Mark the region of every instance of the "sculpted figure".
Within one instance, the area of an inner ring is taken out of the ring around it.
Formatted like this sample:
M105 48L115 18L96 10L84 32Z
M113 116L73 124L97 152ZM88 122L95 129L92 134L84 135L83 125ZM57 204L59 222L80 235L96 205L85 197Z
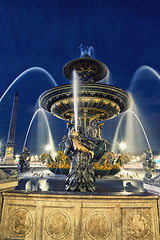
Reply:
M20 156L18 166L19 170L22 171L25 167L25 169L29 168L30 164L30 154L27 148L25 146L24 149Z
M92 156L93 159L93 153L94 155L93 151L89 150L88 148L84 146L82 141L81 140L80 136L79 136L78 132L77 132L73 129L72 133L73 137L72 139L73 143L73 147L75 151L77 150L83 152L90 153Z
M111 147L108 142L107 140L101 138L101 129L103 125L103 123L98 123L97 119L95 118L90 121L90 125L87 127L86 132L86 138L90 140L93 144L94 157L93 161L97 161L98 160L102 157L105 152L109 152L111 151Z
M64 151L66 147L66 141L68 137L65 135L64 135L62 139L62 143L61 141L58 145L58 150L60 150Z
M149 148L148 150L144 157L143 167L146 172L145 177L143 178L145 181L151 178L152 176L152 172L154 172L156 167L156 162L155 164L154 158L152 152L151 148L150 150Z
M93 150L92 149L92 143L86 139L81 138L79 133L75 131L74 127L69 135L70 141L71 139L70 144L71 143L65 151L65 154L71 151L72 151L73 155L72 156L72 164L68 175L66 181L66 190L75 191L85 192L88 191L95 191L95 174L92 163ZM79 128L79 132L81 132L81 128Z

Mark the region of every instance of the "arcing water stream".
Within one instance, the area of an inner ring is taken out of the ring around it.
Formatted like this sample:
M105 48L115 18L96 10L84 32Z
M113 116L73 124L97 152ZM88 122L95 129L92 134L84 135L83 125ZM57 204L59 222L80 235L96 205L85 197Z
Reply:
M112 146L112 151L115 152L116 152L118 139L118 135L120 127L122 123L122 121L126 115L127 114L131 113L132 114L135 116L142 130L144 135L149 149L151 149L151 148L147 135L141 122L139 118L135 112L131 110L129 110L125 112L122 116L118 124L115 134Z
M1 102L7 93L14 84L22 77L26 74L33 71L40 71L46 74L53 83L55 87L56 85L57 87L57 84L51 75L44 69L40 67L32 67L28 69L21 73L9 86L3 94L0 99L0 103Z
M30 129L35 118L38 113L41 112L43 115L47 126L48 132L49 144L51 147L51 154L53 157L55 153L55 149L53 140L49 124L48 120L45 113L42 109L38 108L40 109L37 109L32 118L29 125L26 135L23 146L23 150L26 145L27 140L30 130Z

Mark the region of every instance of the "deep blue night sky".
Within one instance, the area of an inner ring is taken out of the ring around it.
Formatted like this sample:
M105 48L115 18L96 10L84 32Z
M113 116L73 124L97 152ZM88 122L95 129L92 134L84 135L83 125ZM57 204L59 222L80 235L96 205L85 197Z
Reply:
M93 46L95 50L95 57L105 63L108 67L110 71L110 83L123 89L128 90L133 79L133 77L139 67L146 65L160 73L160 1L127 1L112 0L92 1L38 0L31 1L29 0L5 0L0 2L0 97L14 79L20 74L28 68L37 66L43 68L48 71L59 85L70 82L62 75L62 69L65 63L75 58L79 57L79 48L80 44L87 46ZM16 134L16 154L21 152L26 133L31 119L35 111L38 98L44 91L55 86L43 72L32 71L19 79L5 96L0 104L0 139L6 144L12 106L13 98L18 89L19 95L19 99ZM160 152L160 90L160 80L151 71L145 70L137 74L135 82L132 89L132 93L138 106L141 120L149 138L152 148ZM66 132L65 127L65 123L61 120L57 120L54 116L49 116L54 142L58 143ZM37 137L36 118L29 135L28 144L29 151L34 153L39 152L34 141ZM109 132L110 136L106 137L112 142L116 124L114 122ZM42 142L46 142L44 138Z

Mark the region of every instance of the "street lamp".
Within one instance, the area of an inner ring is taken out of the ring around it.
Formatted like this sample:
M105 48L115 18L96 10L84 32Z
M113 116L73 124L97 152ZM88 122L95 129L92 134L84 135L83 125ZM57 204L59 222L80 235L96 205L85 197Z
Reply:
M122 151L124 151L127 147L126 143L122 141L122 142L119 143L119 149Z
M50 144L47 144L45 147L45 151L48 152L52 150L52 148ZM56 152L52 152L52 154L51 154L54 159L57 155L57 153Z
M47 144L45 147L45 149L46 151L50 151L51 149L51 145Z

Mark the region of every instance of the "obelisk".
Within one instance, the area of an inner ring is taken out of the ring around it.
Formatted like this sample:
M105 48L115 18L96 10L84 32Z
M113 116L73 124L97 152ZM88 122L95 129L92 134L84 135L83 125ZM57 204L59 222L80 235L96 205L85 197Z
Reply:
M18 91L17 91L14 98L13 104L11 117L10 124L9 128L8 137L6 148L4 160L3 162L4 164L15 165L14 153L15 141L15 136L16 124L17 114L18 98Z

